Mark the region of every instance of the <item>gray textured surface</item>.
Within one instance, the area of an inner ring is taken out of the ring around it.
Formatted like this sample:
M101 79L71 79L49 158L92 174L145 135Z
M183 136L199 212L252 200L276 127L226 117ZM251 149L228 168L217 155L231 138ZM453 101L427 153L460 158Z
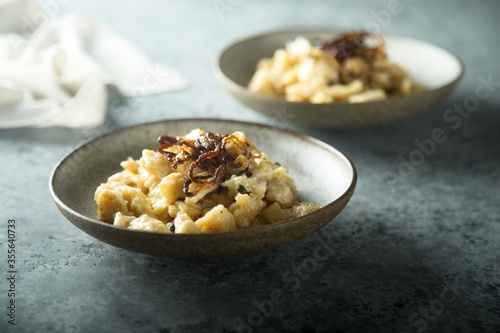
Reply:
M499 1L401 1L402 12L392 16L384 31L407 34L442 46L462 57L468 71L455 94L423 116L378 129L344 132L300 130L333 144L352 158L359 172L359 184L352 200L340 216L320 232L292 245L248 257L206 261L187 261L154 258L114 248L97 241L76 229L62 217L51 200L47 184L51 169L64 154L85 139L109 129L156 119L202 116L280 123L279 119L267 119L238 104L216 84L212 69L218 51L232 40L270 29L304 26L364 27L375 19L373 13L387 8L389 1L283 1L269 3L262 1L171 1L72 1L60 5L57 15L80 11L103 21L157 59L177 68L193 85L185 91L134 100L110 110L107 124L98 130L32 129L0 130L0 196L1 291L0 332L217 332L248 331L270 332L393 331L418 332L500 331L500 222L499 211L500 113L500 87L460 124L443 119L447 109L473 95L481 75L500 82L498 30ZM7 325L6 220L17 220L17 326ZM398 176L399 156L407 158L417 147L414 141L429 138L434 128L443 128L448 138L407 177ZM312 261L314 250L327 238L333 244L325 261ZM213 4L231 3L222 17L215 11ZM284 296L276 300L274 290L280 290ZM268 306L270 298L281 304ZM259 315L258 304L267 304Z

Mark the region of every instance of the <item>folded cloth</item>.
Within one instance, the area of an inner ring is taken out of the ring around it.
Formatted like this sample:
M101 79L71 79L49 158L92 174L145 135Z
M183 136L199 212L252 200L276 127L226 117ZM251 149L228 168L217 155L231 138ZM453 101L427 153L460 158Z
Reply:
M74 15L45 22L32 35L26 36L26 30L22 23L42 9L32 0L2 2L0 6L0 32L0 128L30 126L60 126L76 128L88 128L97 126L104 123L107 105L107 84L114 85L124 96L143 96L182 89L187 86L187 81L176 72L164 65L152 62L147 56L131 44L101 24L82 16ZM18 16L16 21L8 12L19 15L24 8L27 14Z

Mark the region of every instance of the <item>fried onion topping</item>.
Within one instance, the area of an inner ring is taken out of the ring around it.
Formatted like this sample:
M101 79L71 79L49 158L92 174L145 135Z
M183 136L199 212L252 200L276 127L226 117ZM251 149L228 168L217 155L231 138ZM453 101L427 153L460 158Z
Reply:
M203 189L218 185L215 192L219 194L222 189L221 184L233 175L240 175L244 173L248 170L249 160L256 158L261 158L262 155L249 140L241 140L236 134L222 134L207 132L194 139L188 139L180 136L174 137L164 135L158 138L158 142L162 145L158 148L159 152L165 154L171 165L174 170L181 164L192 161L188 173L189 178L185 181L183 190L187 197L191 197L201 192ZM190 184L197 184L199 186L190 192Z
M342 63L349 58L358 56L367 59L374 59L382 57L385 55L385 44L382 38L376 34L365 32L351 32L344 34L338 38L330 42L319 40L314 41L313 45L324 50L328 54L336 59L340 63ZM377 45L373 46L369 45L370 41L375 41Z

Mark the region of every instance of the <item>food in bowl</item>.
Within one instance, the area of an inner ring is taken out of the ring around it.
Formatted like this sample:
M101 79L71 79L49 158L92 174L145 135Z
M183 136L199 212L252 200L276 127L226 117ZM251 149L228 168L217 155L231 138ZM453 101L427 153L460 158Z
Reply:
M95 198L99 218L116 226L140 230L169 233L207 233L239 230L284 221L308 214L320 208L312 203L298 202L298 193L292 179L287 174L287 170L279 164L271 161L240 131L229 134L218 134L199 129L195 129L183 137L161 136L158 140L160 144L158 151L144 149L138 161L130 157L121 163L123 170L111 176L95 190Z
M421 87L414 82L407 71L397 64L390 61L385 52L385 44L381 37L377 35L363 32L353 32L345 34L330 42L318 40L312 42L300 36L286 43L285 48L276 50L272 58L264 58L259 61L255 72L248 85L248 89L253 92L265 95L282 98L292 102L327 103L345 102L352 103L360 103L383 100L391 97L404 96L420 91Z

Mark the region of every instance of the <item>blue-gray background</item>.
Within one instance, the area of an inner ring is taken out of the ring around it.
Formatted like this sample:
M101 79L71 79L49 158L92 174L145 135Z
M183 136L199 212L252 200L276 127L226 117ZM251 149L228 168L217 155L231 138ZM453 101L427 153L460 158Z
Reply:
M51 12L57 17L78 11L101 21L156 59L175 68L192 83L185 91L137 99L110 108L107 123L96 130L40 129L0 130L1 274L0 332L250 332L406 331L500 331L500 220L499 216L500 104L499 88L455 129L442 118L446 110L474 95L480 76L500 82L499 1L400 1L399 14L383 15L392 1L168 1L54 0ZM366 28L367 24L382 27L382 31L409 35L441 46L462 57L467 72L454 94L422 116L380 128L342 132L293 127L323 140L345 152L354 162L360 175L357 190L347 208L322 231L294 244L255 255L221 260L191 261L156 258L117 249L89 237L66 221L53 204L47 185L50 172L59 159L80 142L96 134L126 125L167 118L196 117L219 117L279 124L279 119L268 119L237 103L217 83L212 71L218 52L232 41L269 30L300 27ZM6 220L17 220L18 279L17 284L17 326L7 325ZM398 177L399 156L407 159L417 148L415 141L429 138L434 128L443 128L448 138L407 177ZM329 236L335 252L297 280L294 269L308 262L317 246ZM275 288L284 293L279 305L268 306Z

